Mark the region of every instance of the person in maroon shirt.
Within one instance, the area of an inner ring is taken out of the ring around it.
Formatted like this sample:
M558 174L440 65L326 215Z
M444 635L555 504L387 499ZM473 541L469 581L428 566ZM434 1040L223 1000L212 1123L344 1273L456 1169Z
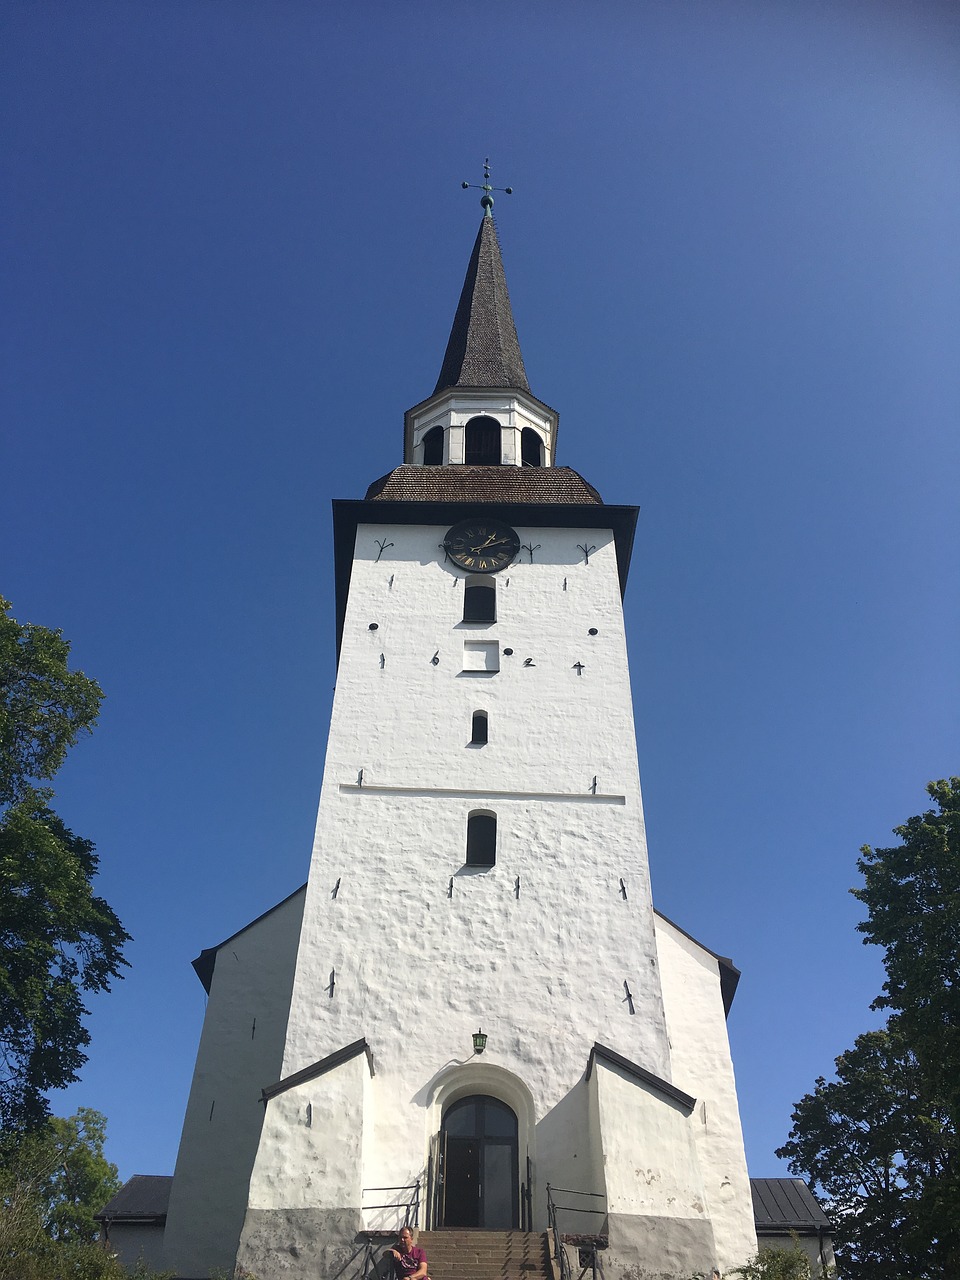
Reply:
M421 1248L414 1246L411 1229L405 1226L400 1231L398 1244L390 1248L396 1280L428 1280L426 1255Z

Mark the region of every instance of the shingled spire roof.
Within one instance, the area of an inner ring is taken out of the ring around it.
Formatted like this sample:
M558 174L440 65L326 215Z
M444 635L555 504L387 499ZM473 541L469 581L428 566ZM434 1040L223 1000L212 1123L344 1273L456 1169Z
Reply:
M492 387L530 391L513 319L500 250L493 219L488 210L482 220L469 264L438 381L434 393L453 387Z

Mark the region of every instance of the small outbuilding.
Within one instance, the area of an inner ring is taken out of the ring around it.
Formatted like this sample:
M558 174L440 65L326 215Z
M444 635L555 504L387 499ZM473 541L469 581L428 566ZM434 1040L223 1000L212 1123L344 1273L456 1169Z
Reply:
M835 1266L830 1220L806 1183L800 1178L751 1178L751 1187L759 1250L788 1249L797 1244L809 1258L814 1276L821 1276L823 1269Z
M133 1175L95 1217L100 1226L101 1240L105 1247L115 1254L126 1268L133 1268L141 1258L151 1269L160 1269L163 1238L172 1181L172 1175Z

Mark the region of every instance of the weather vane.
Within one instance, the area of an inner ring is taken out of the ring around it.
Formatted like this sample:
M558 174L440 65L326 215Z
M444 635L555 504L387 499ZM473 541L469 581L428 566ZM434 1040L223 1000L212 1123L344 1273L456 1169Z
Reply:
M485 212L485 216L492 216L492 210L494 202L491 192L496 191L502 191L506 194L512 194L512 187L496 188L490 184L490 163L489 158L485 158L484 167L484 184L473 184L463 181L461 185L463 189L481 189L484 193L480 202Z

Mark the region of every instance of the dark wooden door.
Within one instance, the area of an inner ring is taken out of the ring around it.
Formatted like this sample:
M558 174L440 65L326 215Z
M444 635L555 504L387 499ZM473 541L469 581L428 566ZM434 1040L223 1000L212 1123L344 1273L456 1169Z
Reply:
M476 1228L481 1225L481 1144L478 1138L453 1137L448 1135L446 1141L444 1226Z
M519 1225L517 1118L511 1109L498 1100L479 1094L460 1100L447 1110L442 1127L442 1226L503 1230L515 1228Z

